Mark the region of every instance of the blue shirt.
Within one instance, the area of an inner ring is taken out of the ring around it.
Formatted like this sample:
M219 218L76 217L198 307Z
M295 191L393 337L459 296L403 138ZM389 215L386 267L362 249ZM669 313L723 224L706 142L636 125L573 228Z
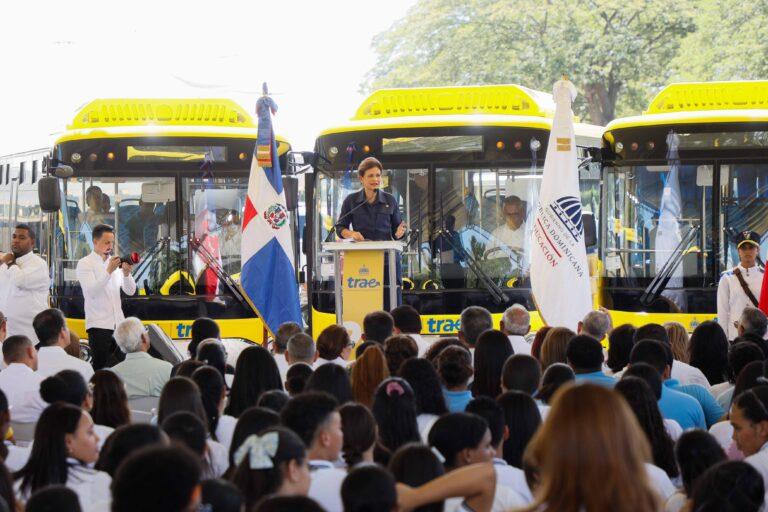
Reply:
M574 375L577 382L589 382L600 385L610 388L614 387L617 381L616 379L605 374L601 371L597 371L595 372L578 374Z
M449 412L464 412L468 403L473 399L471 391L449 391L443 388L443 392Z
M692 397L686 394L676 390L671 385L671 379L663 382L661 396L658 402L659 408L663 417L668 419L672 419L678 422L684 430L691 428L697 428L706 429L706 422L702 408L698 401Z
M722 408L708 390L702 386L696 384L680 385L679 381L674 379L668 379L665 384L669 383L669 387L675 390L686 394L697 400L702 407L706 422L708 428L719 421L723 417L724 413Z
M366 240L381 241L388 241L393 239L397 229L402 222L402 219L397 202L394 196L379 189L377 193L377 199L372 204L366 201L364 188L358 192L351 193L344 199L336 225L337 234L340 238L342 229L350 229L350 224L353 230L361 233Z

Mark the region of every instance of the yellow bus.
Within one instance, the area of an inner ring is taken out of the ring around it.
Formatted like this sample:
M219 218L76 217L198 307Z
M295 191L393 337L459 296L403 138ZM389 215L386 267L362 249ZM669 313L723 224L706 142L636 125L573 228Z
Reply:
M735 266L739 260L732 240L739 231L752 230L763 235L761 253L765 255L768 227L768 82L709 82L671 84L656 96L642 115L615 120L608 124L603 139L603 181L600 244L602 266L600 302L613 312L614 324L679 321L690 330L700 323L716 317L716 288L721 273ZM664 210L678 220L659 228Z
M454 334L459 328L459 313L469 305L481 305L493 312L497 324L504 309L517 302L534 311L527 266L530 250L527 226L533 219L531 212L539 187L554 108L551 95L516 85L445 87L377 90L364 100L350 121L325 129L317 138L315 147L316 169L306 182L308 291L312 332L316 335L335 320L333 269L330 256L321 248L338 216L344 197L360 187L355 168L364 157L375 156L385 164L384 189L396 196L403 217L410 229L402 259L403 277L403 303L413 305L424 317L424 335ZM582 197L586 213L598 214L600 164L584 162L581 168ZM582 157L587 157L587 148L599 148L603 127L576 123L576 138ZM503 199L514 197L523 214L505 233L506 220L502 205ZM533 326L541 324L537 314Z
M84 106L50 149L48 173L56 176L53 194L60 206L51 216L39 211L45 194L35 194L41 174L39 162L6 164L0 184L0 200L6 228L22 220L16 212L35 211L23 218L35 228L52 272L52 304L65 312L71 330L86 338L83 297L74 271L78 260L92 251L91 229L100 222L114 226L116 237L115 254L126 257L135 253L140 257L132 272L139 289L136 296L123 298L124 313L158 325L172 339L189 338L192 320L205 315L218 321L223 337L262 342L264 327L247 303L239 298L235 283L240 273L240 219L245 200L249 171L257 132L253 118L239 105L226 99L98 99ZM287 169L288 141L277 139L282 169ZM6 229L0 242L7 249ZM32 194L18 193L30 189Z

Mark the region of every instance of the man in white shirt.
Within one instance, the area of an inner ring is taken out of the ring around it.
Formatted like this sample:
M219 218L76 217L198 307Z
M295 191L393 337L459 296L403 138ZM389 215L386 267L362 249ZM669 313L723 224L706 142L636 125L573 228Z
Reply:
M758 266L757 261L760 245L760 234L750 231L745 231L737 235L735 242L737 246L739 261L737 266L723 273L718 284L717 293L717 321L726 333L729 341L735 339L738 335L736 322L741 315L745 307L750 306L757 307L760 295L764 271Z
M523 260L523 254L526 244L526 228L525 224L526 210L524 202L517 196L513 195L504 198L502 209L504 216L504 223L492 231L492 237L486 249L486 255L490 258L508 258L507 252L498 249L506 247L517 255L518 259L514 267L525 268L526 264Z
M68 369L79 372L87 383L95 372L89 363L66 353L65 348L70 344L70 334L63 314L59 309L51 308L38 313L33 320L33 326L40 343L38 355L38 373L44 378L55 374L62 370Z
M36 314L49 307L48 298L50 286L50 277L47 262L33 252L36 237L34 232L27 224L18 224L13 233L10 253L0 254L0 308L8 318L8 335L24 335L35 343L39 342L32 327L32 321Z
M111 368L121 379L125 385L127 397L148 396L159 397L164 386L170 378L172 365L166 361L154 358L148 353L150 346L149 336L144 326L138 318L129 317L117 325L114 333L114 337L118 346L126 355L125 360Z
M302 439L307 447L307 454L312 480L308 495L328 511L339 511L343 510L340 492L342 483L348 472L334 466L340 457L344 439L341 427L341 417L337 410L337 400L327 393L310 391L299 394L288 402L281 413L281 421L283 425L292 430Z
M508 337L512 346L514 354L522 354L531 355L531 344L526 341L525 336L530 330L530 315L527 309L521 304L514 304L505 310L500 325L500 330L505 333Z
M394 322L394 334L403 334L409 336L416 342L418 349L418 357L422 357L430 347L430 343L423 339L420 333L423 327L421 318L419 312L413 307L409 305L401 305L394 309L390 312Z
M25 423L32 423L37 421L41 413L48 405L40 396L40 382L44 379L36 371L38 367L38 358L37 353L31 340L23 335L9 336L2 345L3 358L7 366L0 374L0 389L4 393L13 412L14 421Z
M285 380L289 364L287 360L287 348L288 342L292 336L303 331L300 325L294 322L285 322L278 327L275 337L270 346L271 352L274 358L283 381Z
M86 325L92 357L92 363L95 370L113 365L122 359L122 355L116 352L116 344L113 338L113 332L117 325L125 319L122 309L120 290L131 296L136 292L136 284L131 274L131 264L121 261L121 257L112 255L115 240L114 229L107 224L99 224L93 228L92 234L93 242L93 252L77 262L76 274L83 293Z

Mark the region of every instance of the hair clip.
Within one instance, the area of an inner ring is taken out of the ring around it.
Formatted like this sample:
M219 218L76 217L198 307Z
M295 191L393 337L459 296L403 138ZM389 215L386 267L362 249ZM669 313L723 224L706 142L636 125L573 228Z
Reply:
M261 469L269 469L275 467L272 459L276 454L279 443L279 434L276 432L270 432L262 436L254 435L249 436L241 445L234 454L234 460L239 466L247 455L249 458L249 467L254 470Z
M438 459L441 463L445 463L446 461L445 457L442 454L436 447L433 446L429 448Z
M387 395L388 396L392 396L393 392L399 396L404 396L405 392L402 386L399 382L393 380L388 382L385 390Z

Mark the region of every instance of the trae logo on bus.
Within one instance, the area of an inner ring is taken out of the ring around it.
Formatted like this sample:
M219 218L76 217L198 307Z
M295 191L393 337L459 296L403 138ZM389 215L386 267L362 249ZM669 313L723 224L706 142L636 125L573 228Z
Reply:
M278 230L286 224L288 219L287 210L282 204L277 203L270 206L265 210L263 215L266 221L274 230Z

